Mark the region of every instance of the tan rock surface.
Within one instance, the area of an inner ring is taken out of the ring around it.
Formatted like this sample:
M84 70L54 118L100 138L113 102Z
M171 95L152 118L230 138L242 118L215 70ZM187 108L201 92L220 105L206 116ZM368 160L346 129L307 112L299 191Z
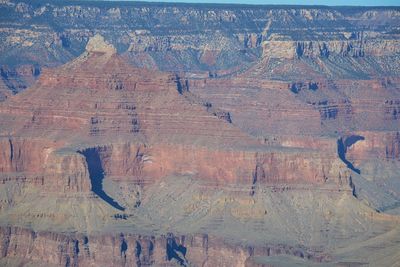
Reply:
M396 38L383 41L377 33L366 33L365 46L358 48L364 39L351 40L352 33L342 33L348 40L301 41L271 34L263 43L277 16L289 28L298 11L301 18L311 22L320 18L336 20L342 15L335 11L273 9L268 13L268 22L262 34L235 35L248 49L264 46L263 57L245 71L231 75L231 70L223 70L227 76L218 79L211 71L206 79L186 79L184 75L132 67L103 36L97 34L88 41L85 51L77 58L56 68L43 69L39 79L32 87L0 103L0 185L1 265L76 266L141 266L145 265L228 266L266 266L284 262L309 266L367 263L389 265L397 264L398 224L398 169L398 80L395 69L382 77L376 69L368 69L374 61L383 71L399 50ZM232 49L239 44L223 33L199 36L195 46L184 38L143 36L149 31L135 30L128 53L142 53L137 60L146 60L157 70L156 61L149 54L163 52L172 57L172 50L202 49L199 61L207 65L216 65L225 48ZM53 8L53 15L61 18L66 16L96 18L102 9L73 6ZM350 70L361 70L374 76L370 79L349 79L331 58L338 56ZM205 15L208 21L234 23L239 18L235 12L211 11ZM109 20L121 21L127 13L122 7L104 12ZM41 37L31 32L18 32L27 39L10 39L11 43L36 44L31 40ZM56 45L68 46L68 37L56 35L49 47ZM18 12L31 16L28 6L19 5ZM78 31L82 40L92 34ZM380 253L389 253L390 257L380 258ZM396 14L385 14L391 18Z

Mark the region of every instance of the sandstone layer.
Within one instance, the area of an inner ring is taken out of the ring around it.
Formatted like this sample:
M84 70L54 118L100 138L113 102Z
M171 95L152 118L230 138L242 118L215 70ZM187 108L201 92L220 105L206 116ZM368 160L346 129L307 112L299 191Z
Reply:
M50 3L41 0L33 2L0 1L1 70L0 91L0 265L13 266L344 266L350 265L395 266L399 263L400 165L400 113L398 8L394 8L249 6L127 3L66 2Z

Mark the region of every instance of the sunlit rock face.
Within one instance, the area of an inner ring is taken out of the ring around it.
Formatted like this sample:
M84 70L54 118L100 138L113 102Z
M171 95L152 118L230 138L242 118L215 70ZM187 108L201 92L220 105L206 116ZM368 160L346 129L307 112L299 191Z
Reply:
M399 42L399 11L395 8L347 8L259 6L78 2L31 2L0 1L0 63L1 67L0 94L0 266L276 266L299 265L345 266L349 265L396 266L399 256L400 187L399 176L400 139Z

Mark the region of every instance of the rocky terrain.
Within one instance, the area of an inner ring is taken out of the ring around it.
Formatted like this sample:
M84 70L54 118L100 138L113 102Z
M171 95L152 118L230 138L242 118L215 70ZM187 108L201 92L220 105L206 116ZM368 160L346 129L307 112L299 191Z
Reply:
M336 7L161 4L157 3L74 1L18 1L0 0L0 228L0 266L398 266L400 261L400 9L393 7Z

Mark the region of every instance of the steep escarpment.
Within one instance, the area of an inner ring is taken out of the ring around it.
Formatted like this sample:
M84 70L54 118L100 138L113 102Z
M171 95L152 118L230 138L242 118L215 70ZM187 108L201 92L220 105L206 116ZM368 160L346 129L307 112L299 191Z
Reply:
M0 61L5 71L2 77L13 91L17 92L32 84L32 79L36 79L42 67L59 65L68 61L82 53L89 38L96 33L106 36L131 64L142 67L165 70L190 72L197 76L224 75L246 69L263 56L271 56L274 68L286 59L300 58L309 68L326 73L339 73L342 77L369 76L374 65L379 65L380 69L393 75L398 75L397 68L390 67L398 64L398 33L395 26L398 21L398 9L392 8L336 7L250 6L172 4L124 3L105 3L65 1L57 3L39 0L33 3L29 1L6 1L1 3L2 20L1 33L2 47ZM308 60L320 56L322 62ZM273 73L273 77L281 77L286 74ZM344 66L352 71L346 73ZM292 75L302 76L293 72Z
M17 93L23 90L32 85L39 76L41 72L39 65L35 64L31 65L32 64L24 64L17 66L11 66L5 65L0 68L1 81L0 84L1 84L0 88L7 88L10 93Z
M286 58L290 59L299 58L306 58L319 57L327 59L330 57L338 56L354 58L359 58L371 56L391 56L399 52L398 36L394 35L380 34L376 32L340 32L336 34L335 39L326 38L327 40L322 39L323 40L308 41L284 40L288 37L276 34L271 36L269 40L264 42L264 56L269 56L273 58Z
M178 76L134 68L128 65L116 54L116 50L98 34L88 43L85 53L73 61L58 68L44 71L40 79L32 88L9 99L0 107L2 114L3 134L13 137L3 139L3 172L45 173L51 171L59 174L64 167L67 174L69 165L80 165L79 170L88 168L81 177L105 175L119 177L129 176L138 179L157 180L174 173L183 174L190 172L204 179L236 182L251 184L251 175L256 165L261 164L268 174L265 179L265 183L308 181L312 183L325 182L327 173L332 173L332 182L336 183L340 170L330 162L329 157L321 156L319 152L312 149L270 148L264 146L257 140L237 129L223 113L198 99L188 91L188 83L183 85ZM91 168L92 164L101 166L102 170ZM301 163L298 154L303 154L304 159ZM96 156L97 162L92 162L91 157ZM81 163L84 156L87 164ZM87 189L88 180L83 187ZM69 177L67 185L72 181ZM334 157L332 150L330 158ZM95 155L89 151L95 151Z
M397 263L400 202L399 167L399 127L398 30L399 13L396 8L355 8L205 5L104 2L18 2L6 0L0 3L1 68L0 95L0 224L2 237L0 265L76 266L80 265L135 266L151 265L212 266L268 266L276 263L312 265L316 263L336 265L393 265Z
M293 247L282 245L266 245L262 247L241 246L243 247L228 246L224 241L207 235L175 236L171 233L159 237L117 234L105 236L96 236L77 234L54 234L47 232L35 232L25 229L10 227L2 227L0 231L3 242L1 245L2 257L8 259L1 262L7 264L21 262L25 264L31 263L36 264L41 262L50 266L65 265L69 266L92 265L100 262L109 266L122 266L126 265L135 266L151 265L184 266L203 264L210 266L225 264L232 264L232 266L247 266L246 261L255 256L266 254L270 256L279 255L292 255L301 259L306 258L312 262L325 262L329 256L300 247ZM49 247L49 243L54 244Z
M362 198L369 199L371 206L379 210L385 206L384 202L391 203L385 210L397 207L399 202L398 194L399 186L396 181L398 176L396 157L397 145L396 136L399 126L396 110L396 102L399 97L398 92L398 79L394 77L364 80L311 78L291 80L290 76L281 81L272 80L255 72L247 71L237 77L225 78L198 79L189 81L190 90L213 104L229 112L233 124L267 144L301 147L321 147L328 144L336 146L337 140L354 135L364 136L366 139L349 148L349 153L346 157L336 154L337 159L342 158L352 172L351 176L358 192L369 192ZM270 61L266 58L259 62L259 66L266 66L261 64ZM293 59L294 64L299 64L298 59ZM366 149L367 144L375 148ZM338 142L339 147L343 147L342 142ZM324 151L330 150L325 146ZM394 208L391 212L397 212Z
M14 136L48 136L56 142L70 143L69 150L81 151L84 156L84 143L92 144L106 142L102 158L111 163L104 162L104 170L107 174L115 176L138 175L147 176L145 171L149 170L149 176L157 179L175 172L184 172L186 168L202 177L212 180L222 179L246 182L258 158L262 158L265 166L277 160L273 169L268 170L270 181L309 181L319 182L324 180L324 172L337 171L331 168L328 160L322 166L317 151L300 151L281 148L271 149L259 147L259 142L239 130L217 111L202 103L194 101L187 93L182 95L179 88L181 81L174 76L162 73L155 76L151 72L130 67L115 54L115 50L106 44L100 36L88 43L87 51L77 59L55 70L45 70L37 84L30 90L17 95L1 106L4 116L3 122L8 124ZM121 141L112 141L115 133L131 141L126 144L138 142L137 148L131 147L115 154ZM29 149L14 147L8 151L19 149L23 155L14 161L27 162L35 166L47 166L42 162L29 161ZM139 168L134 165L139 160L138 151L141 145L141 153L146 153L148 158L152 158L152 163ZM301 152L308 163L295 163L294 166L303 165L308 167L300 169L285 167L286 161L297 162L297 157ZM39 157L35 156L36 160L49 155L42 151L38 151ZM132 163L129 168L120 164L120 161ZM224 166L232 165L237 166L229 171ZM38 171L27 166L23 171ZM209 161L210 155L215 155L215 160ZM63 151L61 146L53 148ZM118 145L106 146L113 142ZM237 156L244 151L244 156ZM112 72L104 73L107 69ZM11 161L7 159L4 163Z
M2 181L1 216L2 225L33 229L32 237L43 231L51 232L42 241L40 251L63 247L61 254L41 260L49 264L73 264L87 261L78 255L79 246L85 239L71 239L59 245L48 239L57 232L78 232L84 235L92 234L99 238L99 233L121 233L119 256L109 256L111 266L145 259L151 262L177 261L180 265L193 261L191 249L186 251L170 237L164 240L166 247L159 254L162 260L139 254L145 245L128 239L125 234L157 233L157 236L171 232L188 234L195 233L207 233L209 228L220 229L224 220L239 228L243 220L250 222L252 226L246 230L249 235L254 235L253 227L260 219L265 227L274 223L275 214L284 215L263 192L280 193L288 191L287 206L295 207L290 195L301 198L300 191L314 188L332 194L325 199L327 208L337 199L343 198L354 202L349 185L349 172L336 155L335 147L328 139L320 141L325 151L320 151L317 146L302 147L307 141L300 138L291 138L275 143L255 138L239 129L226 114L190 92L190 83L179 76L131 67L116 54L116 50L99 34L88 42L85 52L78 58L58 68L45 70L36 84L29 89L7 99L0 105L2 138L1 173ZM303 238L298 234L290 243L273 234L271 247L263 245L259 239L246 245L262 247L260 255L281 254L296 255L310 259L327 260L323 251L314 252L309 246L296 250ZM35 252L36 241L29 240L33 247L28 255L3 253L4 260L41 261ZM230 260L217 253L211 255L207 261L218 264L226 264ZM217 230L214 236L222 238L231 236L230 232ZM323 220L325 211L320 210L316 224ZM229 245L222 244L224 253L231 255ZM136 257L128 256L133 243ZM244 252L242 262L253 255ZM306 206L314 200L312 196L304 201ZM276 230L284 233L289 225ZM89 250L101 253L102 247ZM234 235L234 241L244 238ZM363 214L359 220L367 220ZM98 258L88 260L97 263ZM12 241L12 236L4 239Z
M68 222L59 223L60 210L56 212L52 208L32 218L36 210L32 209L25 214L35 221L40 220L42 225L32 224L37 230L27 229L27 226L1 228L2 240L2 262L12 266L22 262L58 266L67 264L106 264L112 266L155 264L219 265L246 266L246 262L257 261L258 257L290 256L309 264L320 262L325 264L336 263L343 258L343 253L326 244L326 240L332 240L340 234L336 231L313 232L314 228L329 229L333 226L340 226L341 235L358 240L352 242L361 242L373 234L383 239L386 227L393 228L392 218L377 214L364 207L348 193L332 192L326 189L318 193L306 194L308 188L257 188L257 193L253 196L240 197L234 190L226 188L225 194L221 195L221 188L216 190L211 187L201 189L197 181L181 177L172 177L149 188L140 206L127 212L108 213L113 218L108 218L110 225L101 232L57 233L56 229ZM379 251L391 247L396 240L397 235L393 235L371 251L369 258L374 259ZM291 231L291 242L280 234L285 231ZM314 240L315 248L308 247L310 238ZM306 213L309 219L303 221L301 213ZM287 217L288 222L279 220L280 215ZM99 221L98 217L88 218L90 222ZM78 222L82 220L79 216L73 215ZM99 210L90 210L99 216ZM336 241L343 245L349 244L343 241ZM197 231L204 234L189 234ZM228 237L238 241L227 241ZM354 226L355 222L361 223L360 226ZM263 189L266 194L259 194ZM367 230L365 224L372 228ZM80 198L81 203L87 200ZM288 211L282 210L283 205ZM103 222L108 217L102 217ZM308 209L311 204L313 209ZM289 222L295 222L295 226ZM56 200L61 203L61 199Z

